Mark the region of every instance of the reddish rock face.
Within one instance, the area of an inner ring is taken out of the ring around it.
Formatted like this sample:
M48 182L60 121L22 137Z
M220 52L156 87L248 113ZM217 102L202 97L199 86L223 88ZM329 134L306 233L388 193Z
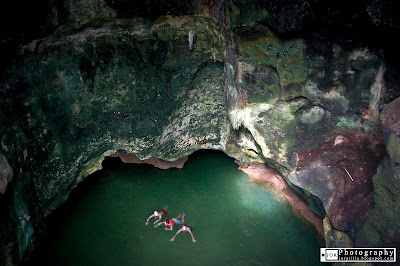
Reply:
M13 176L13 172L11 167L5 157L0 150L0 194L4 194L7 187L7 184L12 181Z
M388 130L396 132L398 135L400 132L400 98L397 98L397 99L393 101L389 104L385 105L382 111L381 116L381 121L384 128L384 130Z
M368 135L364 133L352 131L348 131L336 136L336 138L328 142L319 149L314 149L298 155L298 160L296 170L290 174L290 179L297 185L309 191L321 199L325 208L327 215L336 229L347 232L352 232L360 226L374 206L372 178L376 172L377 167L381 163L385 151L382 138L374 135Z
M295 214L307 220L315 226L317 230L322 236L324 235L323 228L322 219L315 214L309 207L304 199L299 195L292 190L287 184L284 178L278 174L275 170L263 164L254 163L248 166L239 166L239 170L241 170L247 174L252 181L260 182L266 184L268 188L272 191L277 193L282 196L287 200Z

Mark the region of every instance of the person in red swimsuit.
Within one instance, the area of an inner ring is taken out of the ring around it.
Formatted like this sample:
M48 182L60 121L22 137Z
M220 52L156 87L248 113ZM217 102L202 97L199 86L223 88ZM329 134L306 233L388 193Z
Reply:
M184 220L184 214L181 214L176 217L171 219L167 218L164 222L160 222L160 223L154 225L154 227L157 227L163 224L166 226L165 230L173 230L173 225L176 224L181 224ZM181 217L182 217L182 222L178 219ZM170 228L167 228L168 227Z
M160 210L162 211L155 210L152 215L151 215L147 218L146 225L148 225L150 219L154 217L157 217L155 222L153 223L155 224L159 222L162 218L162 216L167 214L169 213L165 210ZM168 207L166 206L164 209L165 209Z

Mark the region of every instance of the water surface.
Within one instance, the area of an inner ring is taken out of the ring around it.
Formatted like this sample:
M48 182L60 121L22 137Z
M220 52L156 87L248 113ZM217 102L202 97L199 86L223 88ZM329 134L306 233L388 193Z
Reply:
M31 263L39 263L43 265L314 265L319 264L319 249L324 243L311 224L294 216L288 204L284 200L279 200L262 185L249 181L247 175L237 170L237 166L232 159L219 152L206 152L202 151L191 156L183 169L161 170L148 165L135 165L123 164L114 160L108 160L103 170L87 178L72 194L69 200L50 217L46 242L35 255ZM185 222L192 226L197 243L192 243L189 233L180 233L173 242L168 241L181 226L175 225L173 231L165 231L162 227L154 228L152 222L145 226L146 218L156 209L161 209L168 204L169 219L185 212Z

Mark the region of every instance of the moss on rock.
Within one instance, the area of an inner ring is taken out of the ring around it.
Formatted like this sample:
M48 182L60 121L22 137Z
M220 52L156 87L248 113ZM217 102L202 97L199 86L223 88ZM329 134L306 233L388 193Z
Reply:
M222 52L217 25L209 18L193 16L177 18L170 17L152 22L139 18L92 22L84 28L66 27L40 41L34 41L23 48L24 59L17 66L7 70L1 91L9 90L9 94L3 94L2 101L14 101L13 95L17 95L18 103L2 110L7 115L21 116L20 125L30 141L26 147L26 168L30 169L37 196L44 215L49 214L66 199L69 193L84 177L101 167L101 159L120 150L136 153L140 158L155 156L168 160L179 158L201 147L220 148L221 127L223 123L222 72L220 63ZM181 141L191 134L195 135L196 144L192 147L186 143L169 150L159 142L159 138L172 122L174 116L182 118L183 115L193 121L169 141ZM182 105L188 106L185 111L192 105L190 96L203 98L204 107L186 114L177 114ZM193 29L197 32L193 50L189 49L187 33ZM12 129L8 134L17 134ZM205 121L200 123L203 114ZM39 169L34 165L43 165Z

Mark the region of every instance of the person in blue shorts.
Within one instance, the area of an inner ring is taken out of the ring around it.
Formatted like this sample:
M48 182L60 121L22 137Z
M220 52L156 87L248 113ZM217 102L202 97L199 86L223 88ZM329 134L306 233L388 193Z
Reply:
M164 222L157 223L159 224L154 225L154 227L157 227L163 224L167 227L169 227L170 228L165 228L165 230L173 230L173 225L175 224L179 224L183 223L185 214L181 214L176 217L171 219L167 218ZM182 221L181 221L178 219L182 217Z

